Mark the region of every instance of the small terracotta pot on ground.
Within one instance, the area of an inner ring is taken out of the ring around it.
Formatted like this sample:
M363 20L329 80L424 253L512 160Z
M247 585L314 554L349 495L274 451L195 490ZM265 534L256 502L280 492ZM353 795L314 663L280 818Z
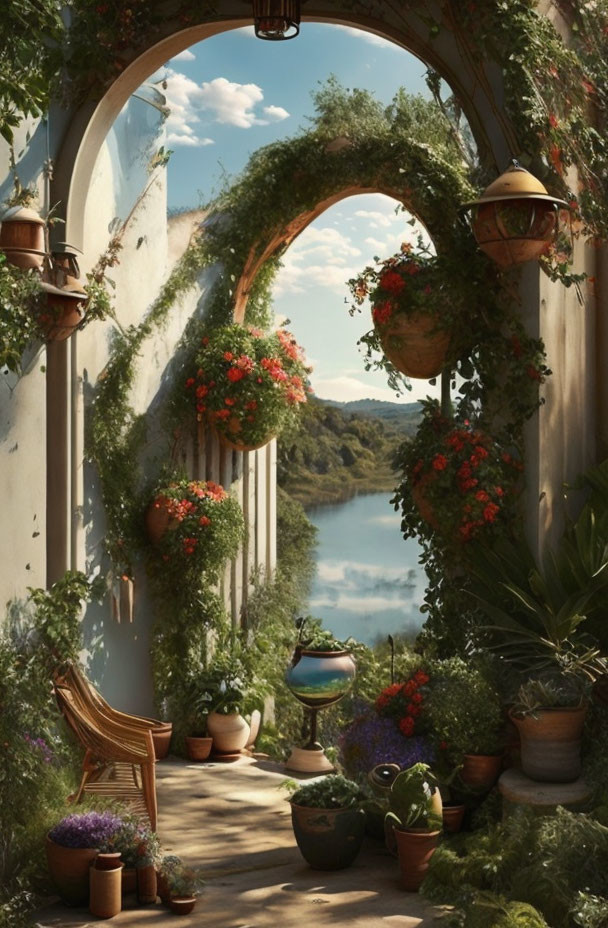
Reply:
M474 789L483 790L490 790L495 783L502 769L503 759L503 755L493 755L465 754L463 758L463 767L460 773L461 780L468 786Z
M137 872L135 868L131 867L132 868L124 868L122 876L122 890L123 894L134 893L137 891Z
M213 741L213 746L216 751L228 753L238 752L244 748L248 742L250 734L250 728L245 719L238 713L224 713L210 712L207 719L207 730Z
M452 833L458 833L461 829L466 809L465 805L457 802L448 801L443 803L442 809L443 827L445 832Z
M201 737L187 736L185 739L187 753L190 760L197 762L202 762L207 760L211 752L213 742L213 738L209 737Z
M156 870L154 865L150 865L137 868L136 873L137 895L138 903L142 905L149 905L156 903L157 889L157 883Z
M157 761L164 759L168 756L172 733L172 722L164 722L152 729L152 737L154 745L155 757Z
M172 912L179 915L187 915L194 909L196 902L196 897L170 897L169 902L169 907Z
M417 892L426 875L428 868L429 862L437 846L440 832L436 831L432 832L411 830L406 830L395 827L394 832L396 838L401 875L401 882L404 889L413 892Z
M100 918L111 918L118 914L122 908L122 871L124 864L120 862L111 869L98 869L94 863L90 869L90 894L89 909L92 914Z

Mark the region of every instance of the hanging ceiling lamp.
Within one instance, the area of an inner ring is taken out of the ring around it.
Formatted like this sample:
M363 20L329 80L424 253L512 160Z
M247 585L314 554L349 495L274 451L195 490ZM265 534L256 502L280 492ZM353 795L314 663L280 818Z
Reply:
M274 41L291 39L299 35L300 13L300 0L252 0L255 36L261 39Z
M478 200L463 205L463 210L471 210L471 227L478 246L503 269L538 258L546 253L558 235L560 209L570 209L565 201L551 196L541 182L514 160L509 168L490 185Z

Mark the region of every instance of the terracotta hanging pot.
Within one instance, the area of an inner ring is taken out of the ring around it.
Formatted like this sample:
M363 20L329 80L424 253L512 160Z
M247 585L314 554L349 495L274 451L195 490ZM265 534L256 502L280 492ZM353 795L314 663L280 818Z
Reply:
M169 499L159 495L148 507L145 514L145 525L148 536L152 544L158 544L164 535L166 531L176 528L179 521L171 517L168 510Z
M42 268L46 256L45 223L38 213L27 207L15 206L5 212L2 218L0 230L0 248L5 254L8 262L23 269Z
M567 708L538 708L533 715L519 718L511 713L511 719L519 731L521 742L521 764L523 772L532 779L541 782L567 783L575 781L581 775L581 760L580 756L582 733L588 706Z
M186 745L186 749L189 759L196 762L202 762L207 760L211 752L213 741L213 737L199 737L187 736L185 739Z
M435 515L432 505L429 501L425 492L428 485L433 479L432 473L426 473L420 478L417 483L412 483L411 490L412 498L421 517L425 521L434 529L438 530L440 526L439 521Z
M463 782L468 786L474 789L480 789L490 790L496 781L502 769L503 761L503 755L489 755L465 754L463 758L463 765L460 775Z
M226 429L218 429L216 423L212 422L212 427L221 442L224 446L233 450L244 452L257 450L267 445L276 436L270 432L263 440L255 444L248 443L239 436L242 431L242 425L238 416L232 416L227 420Z
M409 377L417 379L430 379L439 375L445 366L450 344L450 333L438 328L437 317L419 313L409 316L402 314L395 316L388 327L379 332L383 351L387 359L393 364L395 368Z
M45 281L41 282L41 287L46 294L48 310L41 313L38 317L38 321L47 341L61 341L71 337L85 316L84 306L87 296L80 283L72 278L68 278L68 281L62 289Z
M244 718L237 712L224 714L215 712L210 712L207 719L207 731L212 738L214 751L230 754L239 752L247 745L250 735L250 727Z
M434 832L401 829L396 827L394 831L397 844L398 855L401 874L401 884L404 889L411 892L417 892L426 875L430 860L436 849L440 834L439 830Z

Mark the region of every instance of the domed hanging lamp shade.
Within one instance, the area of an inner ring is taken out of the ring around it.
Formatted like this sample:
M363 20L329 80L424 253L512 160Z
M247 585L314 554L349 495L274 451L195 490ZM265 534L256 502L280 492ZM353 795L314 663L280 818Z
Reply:
M300 0L252 0L255 36L261 39L275 41L291 39L299 35L300 15Z
M566 201L550 196L542 183L514 160L510 167L487 188L479 199L463 205L463 209L471 211L470 222L478 246L502 269L537 259L548 251L558 234L560 209L570 209Z

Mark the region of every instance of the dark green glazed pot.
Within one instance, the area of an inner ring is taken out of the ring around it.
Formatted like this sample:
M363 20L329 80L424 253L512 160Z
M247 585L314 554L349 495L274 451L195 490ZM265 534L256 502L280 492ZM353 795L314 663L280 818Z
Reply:
M291 803L293 828L298 846L303 856L311 868L319 870L333 870L345 868L351 865L360 851L365 831L365 813L361 808L328 810L301 806Z

